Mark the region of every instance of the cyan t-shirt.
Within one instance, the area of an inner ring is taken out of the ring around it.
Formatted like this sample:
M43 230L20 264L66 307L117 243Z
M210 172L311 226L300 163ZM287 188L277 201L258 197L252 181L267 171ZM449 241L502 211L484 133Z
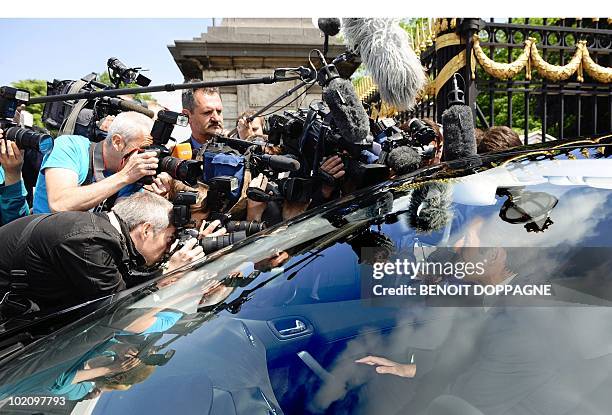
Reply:
M52 152L44 156L41 166L37 181L33 204L34 213L47 213L51 212L48 203L47 187L44 172L48 168L62 168L74 171L78 176L78 184L80 185L84 183L88 175L90 163L90 142L88 138L77 135L64 135L55 139ZM139 190L140 186L132 184L121 189L118 196L121 197L127 196ZM104 174L107 177L113 174L105 171Z

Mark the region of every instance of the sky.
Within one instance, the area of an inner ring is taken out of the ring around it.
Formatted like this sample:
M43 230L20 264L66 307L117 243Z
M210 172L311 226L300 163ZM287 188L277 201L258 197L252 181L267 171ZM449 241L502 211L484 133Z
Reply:
M184 80L167 47L176 40L189 40L206 31L208 26L212 25L212 19L73 19L0 19L0 33L2 33L2 53L0 53L0 86L21 79L72 79L79 78L91 72L100 72L106 70L106 62L109 57L117 57L128 66L139 66L151 70L144 74L153 80L152 84L179 83Z
M176 40L188 40L201 35L213 22L211 18L188 19L119 19L67 18L57 19L42 19L15 18L11 19L0 19L0 30L2 41L0 57L0 86L22 79L40 79L50 81L54 79L78 79L92 72L105 72L108 58L116 57L129 67L141 67L150 70L142 73L153 81L151 85L183 82L183 76L174 61L167 47ZM181 111L180 91L162 92L152 94L159 104L175 111ZM176 139L183 139L189 136L188 129L177 127L174 134ZM215 24L219 24L222 19L216 19Z

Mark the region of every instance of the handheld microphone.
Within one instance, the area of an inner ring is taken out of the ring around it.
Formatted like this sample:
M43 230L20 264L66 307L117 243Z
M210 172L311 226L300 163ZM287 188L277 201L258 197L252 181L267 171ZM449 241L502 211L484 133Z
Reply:
M417 93L426 86L427 77L420 61L412 49L406 32L399 25L399 21L395 19L373 18L347 18L342 21L343 32L346 46L360 55L363 62L377 85L383 100L388 103L405 110L412 108L415 104Z
M337 35L340 31L341 23L339 18L319 18L317 21L317 26L325 35L329 36L333 36Z
M370 129L368 116L362 104L358 98L351 82L347 80L337 77L333 77L325 86L323 90L323 100L329 108L334 121L344 140L353 144L363 142L367 140Z
M442 122L444 134L443 161L450 161L470 157L477 154L477 150L473 117L471 108L463 103L463 93L459 88L457 84L457 74L455 74L453 80L453 89L449 94L449 103L450 107L443 112L442 117Z
M386 165L392 169L398 176L410 173L417 170L421 164L421 156L415 148L407 146L402 146L396 148L389 152L386 159Z
M259 158L268 165L274 170L281 171L290 171L292 172L299 171L301 166L299 161L295 159L289 157L278 155L274 155L265 154L261 155L256 155L257 158Z

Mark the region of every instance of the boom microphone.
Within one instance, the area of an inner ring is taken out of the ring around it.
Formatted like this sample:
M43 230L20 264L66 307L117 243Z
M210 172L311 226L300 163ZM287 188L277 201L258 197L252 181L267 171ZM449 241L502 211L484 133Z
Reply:
M415 148L407 146L402 146L394 149L388 154L386 162L387 166L391 168L398 176L410 173L417 170L420 166L421 162L421 156Z
M118 98L108 97L103 97L101 102L107 103L110 107L126 111L132 111L140 113L145 115L150 118L154 118L155 114L153 111L146 108L136 102L126 100Z
M360 55L363 62L377 85L383 100L388 103L405 110L412 108L415 104L417 94L426 84L426 76L419 59L411 48L406 31L399 26L399 21L395 19L373 18L345 18L342 22L343 32L347 47Z
M326 35L330 36L334 36L338 34L340 30L341 23L339 18L319 18L317 21L317 25L320 30Z
M354 144L366 141L370 129L368 116L362 104L358 98L351 82L342 78L336 77L327 83L323 91L323 100L328 106L334 121L342 136L346 141Z
M442 122L444 134L443 161L450 161L470 157L477 154L477 150L472 112L470 107L462 103L461 97L462 93L457 85L456 75L453 79L454 88L449 94L450 107L443 112L442 117Z

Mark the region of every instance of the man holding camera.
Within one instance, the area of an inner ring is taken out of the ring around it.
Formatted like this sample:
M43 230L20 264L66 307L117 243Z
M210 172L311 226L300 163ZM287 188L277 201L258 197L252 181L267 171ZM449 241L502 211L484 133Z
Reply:
M0 226L8 223L18 218L29 214L29 208L26 200L27 194L21 175L21 169L24 161L22 152L13 141L8 141L3 138L3 132L0 128Z
M135 112L122 112L116 116L109 128L105 141L93 144L85 137L74 135L59 136L55 141L53 151L44 158L38 178L34 200L34 213L42 213L66 211L87 211L117 197L127 196L140 189L135 183L146 175L155 175L159 160L154 152L140 152L139 149L150 144L152 140L150 133L154 121L142 114ZM168 177L157 177L151 188L154 192L160 194L167 192Z
M0 295L4 300L6 291L12 292L8 299L18 304L29 304L30 300L41 309L49 310L76 304L118 292L126 288L126 282L139 283L138 278L132 275L133 271L145 265L152 266L161 261L175 239L176 229L172 219L173 204L162 197L149 192L139 192L118 202L110 212L64 212L32 216L14 221L0 229L0 251L4 253L0 258ZM169 272L204 256L201 246L197 245L197 239L191 239L167 261L165 271Z

